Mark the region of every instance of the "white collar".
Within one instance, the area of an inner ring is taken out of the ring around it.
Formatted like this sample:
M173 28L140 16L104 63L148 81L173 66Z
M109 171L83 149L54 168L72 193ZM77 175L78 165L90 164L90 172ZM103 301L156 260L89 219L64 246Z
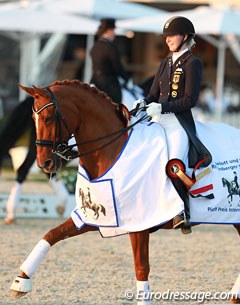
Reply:
M176 60L182 55L190 49L187 48L182 51L176 52L175 51L172 55L172 61L174 64Z

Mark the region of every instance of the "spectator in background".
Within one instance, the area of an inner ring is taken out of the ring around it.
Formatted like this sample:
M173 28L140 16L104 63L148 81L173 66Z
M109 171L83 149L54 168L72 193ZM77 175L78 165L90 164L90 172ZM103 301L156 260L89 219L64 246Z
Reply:
M200 89L199 99L197 105L196 105L198 109L199 109L204 113L213 113L213 108L212 101L211 101L206 93L207 89L208 91L208 86L206 85L202 85Z
M127 83L129 76L124 69L121 63L120 56L119 52L114 42L116 34L115 33L115 19L102 19L100 25L96 34L97 40L92 48L90 53L92 61L92 65L93 69L92 74L91 83L95 85L99 89L105 92L115 102L119 104L122 102L121 86L118 78L121 77Z

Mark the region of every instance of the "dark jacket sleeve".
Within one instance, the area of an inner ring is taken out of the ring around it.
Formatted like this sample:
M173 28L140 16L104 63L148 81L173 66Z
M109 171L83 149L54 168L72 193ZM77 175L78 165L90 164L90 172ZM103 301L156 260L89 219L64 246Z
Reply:
M128 80L130 76L124 69L120 59L120 54L115 44L112 44L112 47L110 53L109 51L109 56L111 60L114 71L115 69L116 75L121 76L124 80Z

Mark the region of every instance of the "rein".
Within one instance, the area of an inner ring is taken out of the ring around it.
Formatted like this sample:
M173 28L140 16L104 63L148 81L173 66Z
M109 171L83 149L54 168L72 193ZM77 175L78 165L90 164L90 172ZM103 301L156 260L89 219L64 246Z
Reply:
M40 140L36 139L36 145L43 147L52 147L53 149L52 153L65 160L70 161L76 158L78 158L94 152L104 148L112 144L123 135L127 133L130 130L136 125L148 117L146 114L132 124L128 126L110 134L94 139L70 145L68 145L67 141L63 141L62 136L62 131L60 121L64 124L64 126L68 132L70 137L68 138L70 139L74 137L70 131L66 122L62 114L55 96L49 87L46 87L50 94L51 94L52 102L49 103L42 106L40 109L36 110L33 107L33 112L38 115L41 111L50 106L55 106L56 110L56 127L55 139L54 141L48 140ZM81 154L77 153L74 155L66 155L66 153L70 152L74 147L78 146L82 146L91 143L97 142L101 140L106 139L113 136L117 136L110 141L95 149L86 152ZM58 130L59 132L60 141L56 141Z

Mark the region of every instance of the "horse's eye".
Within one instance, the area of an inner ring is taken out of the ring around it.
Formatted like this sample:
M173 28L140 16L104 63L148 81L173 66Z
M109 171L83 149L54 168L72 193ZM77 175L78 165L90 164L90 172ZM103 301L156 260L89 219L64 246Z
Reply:
M52 121L52 117L50 116L48 116L44 118L44 122L47 123L53 122Z

